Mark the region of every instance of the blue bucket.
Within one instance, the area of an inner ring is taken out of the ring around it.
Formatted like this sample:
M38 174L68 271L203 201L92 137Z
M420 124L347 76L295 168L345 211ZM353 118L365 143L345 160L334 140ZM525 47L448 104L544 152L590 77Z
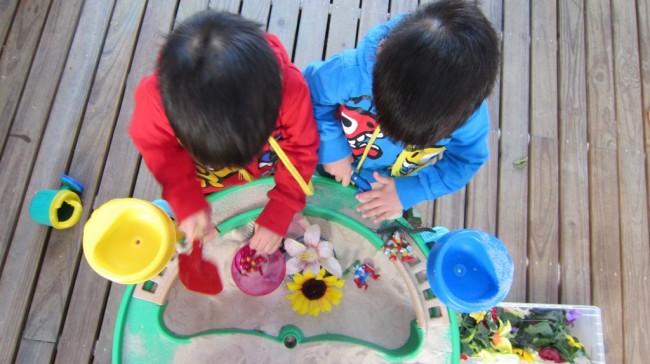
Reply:
M486 310L490 309L503 300L509 291L512 283L514 269L511 257L502 242L495 237L487 233L475 230L455 230L443 236L434 244L427 261L427 275L431 288L438 299L447 306L459 312L468 313Z

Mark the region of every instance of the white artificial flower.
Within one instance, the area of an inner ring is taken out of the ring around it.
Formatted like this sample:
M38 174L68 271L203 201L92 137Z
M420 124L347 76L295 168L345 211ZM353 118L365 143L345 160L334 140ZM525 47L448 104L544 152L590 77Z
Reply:
M306 230L304 236L304 244L290 238L286 238L284 242L284 247L286 251L291 257L286 264L286 273L289 274L301 273L306 270L312 271L314 274L318 274L321 266L328 272L333 275L339 277L342 275L342 269L340 264L334 256L333 246L331 243L320 238L320 229L319 225L310 225Z

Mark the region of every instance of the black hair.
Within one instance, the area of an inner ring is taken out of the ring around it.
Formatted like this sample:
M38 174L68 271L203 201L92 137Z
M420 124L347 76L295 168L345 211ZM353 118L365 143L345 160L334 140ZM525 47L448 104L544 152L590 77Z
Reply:
M230 13L207 10L193 15L175 28L167 38L159 58L158 65L161 93L166 113L177 138L197 162L216 168L229 167L244 167L257 156L275 128L281 101L282 85L281 72L278 61L259 24Z
M373 73L373 94L376 106L378 123L386 135L402 143L420 146L434 143L449 136L469 118L491 91L497 75L500 61L499 40L493 27L476 5L460 0L442 0L420 8L400 21L387 35L380 45Z

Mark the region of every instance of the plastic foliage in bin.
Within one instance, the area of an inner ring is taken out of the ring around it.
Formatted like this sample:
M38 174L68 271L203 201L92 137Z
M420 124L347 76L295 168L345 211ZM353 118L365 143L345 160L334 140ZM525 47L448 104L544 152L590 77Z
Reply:
M462 358L469 363L500 362L513 362L509 358L518 356L521 362L540 362L544 360L560 363L582 363L605 364L600 308L592 306L579 306L517 303L502 303L492 309L468 314L459 314L459 318Z

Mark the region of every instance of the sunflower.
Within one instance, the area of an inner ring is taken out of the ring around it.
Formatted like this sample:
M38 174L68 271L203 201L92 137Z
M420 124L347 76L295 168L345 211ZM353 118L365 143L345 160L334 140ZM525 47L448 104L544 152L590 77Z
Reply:
M296 273L293 276L293 282L287 282L288 290L295 291L287 296L291 303L293 310L302 315L306 313L313 316L317 316L322 312L327 312L331 310L331 304L338 305L343 296L342 292L334 287L340 288L344 286L345 281L339 279L335 276L329 276L325 277L326 271L322 267L316 276L311 270L306 270L304 274Z

